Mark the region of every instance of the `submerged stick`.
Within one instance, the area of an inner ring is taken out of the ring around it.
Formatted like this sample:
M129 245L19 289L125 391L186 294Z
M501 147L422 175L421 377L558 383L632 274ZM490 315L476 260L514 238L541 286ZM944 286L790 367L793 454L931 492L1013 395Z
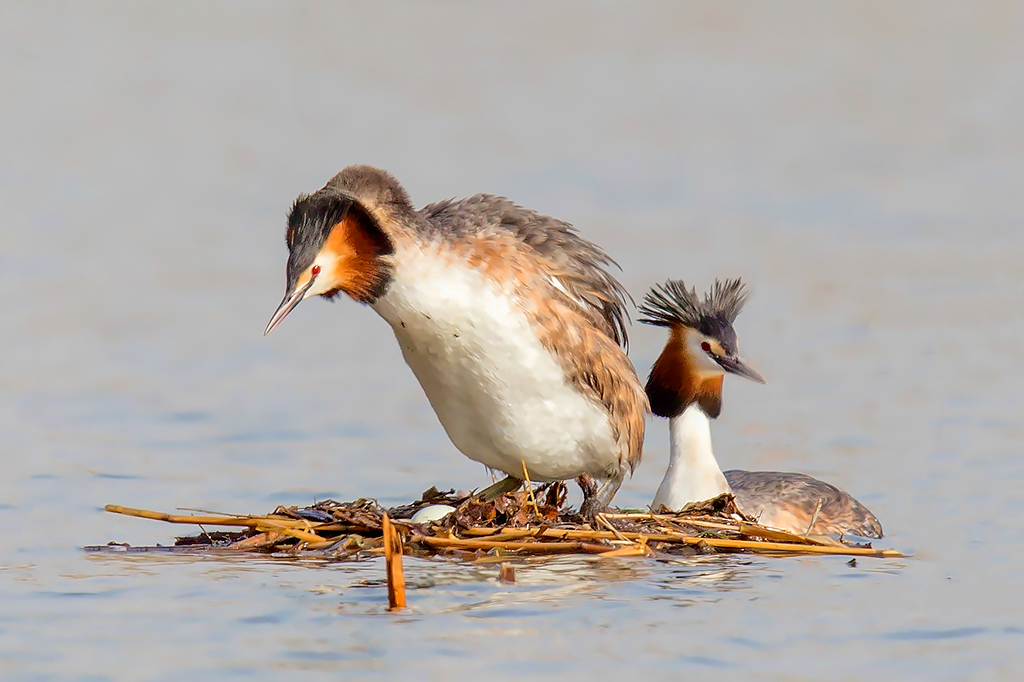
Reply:
M498 581L507 584L515 584L516 580L515 575L515 569L513 565L504 561L500 566Z
M389 610L394 611L406 608L405 583L402 559L403 549L400 534L394 528L387 513L382 516L382 525L386 566L388 599L389 603Z

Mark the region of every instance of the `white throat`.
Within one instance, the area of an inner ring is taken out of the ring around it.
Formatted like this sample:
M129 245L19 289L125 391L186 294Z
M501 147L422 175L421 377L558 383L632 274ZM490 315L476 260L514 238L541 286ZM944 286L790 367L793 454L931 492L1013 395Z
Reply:
M670 419L670 462L664 478L652 503L652 508L658 510L662 504L674 511L682 509L686 504L710 499L731 491L713 453L710 429L710 421L697 403L692 403L679 415Z

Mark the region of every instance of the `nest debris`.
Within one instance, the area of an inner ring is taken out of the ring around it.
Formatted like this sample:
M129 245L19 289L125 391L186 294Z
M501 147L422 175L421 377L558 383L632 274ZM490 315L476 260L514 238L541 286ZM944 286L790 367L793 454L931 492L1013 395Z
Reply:
M85 549L96 551L158 551L223 553L255 553L335 560L352 560L395 553L425 558L440 556L473 561L484 561L519 556L562 554L588 554L608 557L686 555L725 552L749 552L761 554L834 554L890 558L903 556L894 550L876 550L869 544L853 544L825 536L797 535L759 525L739 512L730 494L688 507L680 512L620 511L601 513L591 522L566 505L566 486L559 482L507 493L489 503L430 487L417 502L386 509L370 498L347 503L325 500L306 507L279 507L263 516L203 513L173 514L108 505L105 511L168 522L199 525L201 533L177 538L173 547L132 548L115 543ZM419 524L409 520L421 508L441 503L456 509L438 522ZM238 527L237 531L206 531L206 526ZM385 536L386 525L393 529L394 536Z

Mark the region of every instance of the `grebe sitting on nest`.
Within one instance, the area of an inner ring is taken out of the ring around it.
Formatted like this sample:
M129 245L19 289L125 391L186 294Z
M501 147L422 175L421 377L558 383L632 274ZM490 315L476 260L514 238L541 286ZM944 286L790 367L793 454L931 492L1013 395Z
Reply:
M641 458L647 398L625 351L625 291L607 269L613 262L598 246L580 237L570 225L489 194L437 203L416 211L402 186L387 172L367 166L351 166L341 171L319 190L296 200L289 215L286 239L289 252L286 295L266 328L269 334L304 298L344 294L373 308L392 328L406 359L451 441L467 457L510 475L485 491L490 497L517 488L526 472L532 481L554 481L588 475L605 480L599 491L585 488L584 513L592 514L604 508Z
M799 534L852 534L874 538L882 537L882 528L877 518L855 498L835 486L800 473L730 470L722 474L712 449L709 418L716 418L721 413L723 376L729 372L764 384L764 379L740 359L733 324L748 295L745 285L738 279L719 282L702 299L681 281L671 280L649 291L641 308L640 322L669 328L670 339L651 370L646 388L653 414L670 418L670 464L651 506L656 510L662 505L677 511L690 502L706 500L731 491L740 510L765 525Z

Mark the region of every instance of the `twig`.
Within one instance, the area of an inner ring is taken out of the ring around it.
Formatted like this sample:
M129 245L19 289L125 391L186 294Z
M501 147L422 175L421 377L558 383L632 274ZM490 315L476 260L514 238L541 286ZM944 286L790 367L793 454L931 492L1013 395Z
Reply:
M165 513L138 509L116 505L106 505L105 511L114 513L175 523L239 526L254 527L256 522L251 516L246 518L192 515L173 515Z
M255 528L260 531L273 531L287 535L308 543L319 543L325 539L317 534L281 524L275 521L258 519Z
M731 523L714 522L701 519L678 517L652 512L648 513L602 513L606 519L618 519L653 520L668 524L673 529L680 532L685 532L684 525L734 532L744 535L763 538L769 540L802 544L834 544L831 542L825 541L819 536L809 537L805 535L798 535L785 531L743 521L738 521Z
M694 527L707 528L716 530L737 531L739 527L734 523L727 523L710 521L688 517L680 518L653 512L646 517L665 524L680 532L684 532L687 530L682 526L687 525Z
M525 460L521 460L522 469L523 469L525 483L528 494L528 498L533 508L535 515L540 516L539 508L538 508L534 494L531 480L530 480Z
M629 542L629 540L610 523L603 513L598 513L595 518L602 525L615 534L616 538L623 541Z
M602 553L608 550L607 546L574 541L564 542L498 542L483 540L471 540L456 538L438 538L414 534L411 541L438 547L459 547L469 549L480 549L487 550L499 548L511 551L525 551L533 553L572 553L577 552Z
M605 552L599 555L604 558L606 558L640 556L645 556L649 554L651 550L644 544L637 543L633 545Z
M673 533L656 534L620 531L625 539L638 540L643 537L650 541L656 541L697 545L704 543L715 548L759 551L777 553L813 553L894 558L904 556L895 550L877 550L872 548L850 547L838 547L814 544L752 541L710 537L697 537ZM566 529L549 529L540 533L531 529L522 529L521 534L563 540L578 539L601 540L617 539L615 534L605 531L589 531ZM500 529L477 529L471 528L465 530L465 534L484 535ZM511 548L517 545L543 545L547 543L523 543L506 542L497 544ZM503 534L513 534L515 530L507 530Z
M263 521L272 521L282 526L286 525L290 527L303 526L298 520L289 519L285 517L229 516L194 515L174 515L161 512L131 508L118 505L108 505L103 509L108 512L172 523L187 524L197 524L228 526L240 526L255 527Z
M789 532L760 525L740 522L738 526L739 532L744 535L763 538L770 541L783 542L798 544L814 544L818 545L831 544L823 541L817 537L813 537L797 535Z
M229 547L229 549L238 550L246 550L260 548L275 545L281 538L281 534L277 532L267 531L233 543Z
M816 522L823 503L823 498L819 498L815 510L813 514L810 522L806 530L803 535L806 536L810 534Z
M486 536L489 541L495 542L502 541L517 540L529 537L536 537L542 533L546 529L539 527L534 529L509 529L504 532L494 534L473 532L475 529L465 529L461 532L467 535L482 536Z

